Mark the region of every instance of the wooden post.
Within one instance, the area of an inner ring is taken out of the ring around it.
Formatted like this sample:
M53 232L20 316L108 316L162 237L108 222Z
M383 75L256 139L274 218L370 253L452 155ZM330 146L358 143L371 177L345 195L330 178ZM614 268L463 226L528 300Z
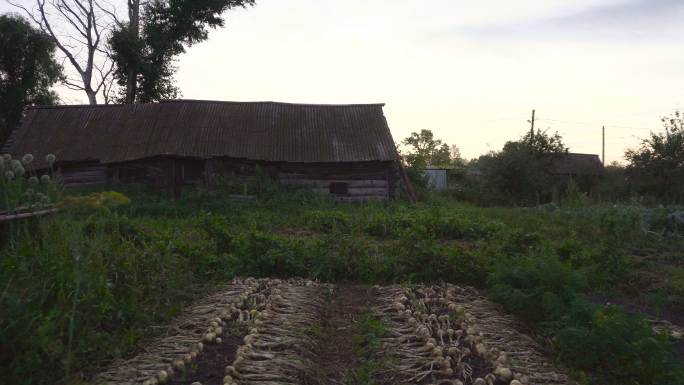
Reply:
M534 136L535 117L536 110L534 108L532 111L532 115L531 120L527 121L530 123L531 123L531 135L530 140L533 140Z
M605 166L605 126L603 126L602 129L602 161L604 168Z
M403 181L406 187L406 190L409 197L409 200L413 203L417 202L417 195L415 189L410 180L403 166L399 160L398 164L400 173Z

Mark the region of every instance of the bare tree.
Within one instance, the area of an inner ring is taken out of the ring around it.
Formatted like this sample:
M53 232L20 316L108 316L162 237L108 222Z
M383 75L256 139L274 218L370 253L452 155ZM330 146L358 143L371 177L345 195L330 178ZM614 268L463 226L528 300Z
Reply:
M36 0L32 8L7 0L8 3L23 10L40 29L51 36L59 49L76 73L80 79L67 76L64 81L65 86L71 89L85 92L90 104L97 104L98 93L102 95L104 103L109 103L112 89L114 85L113 78L114 65L106 48L106 35L118 21L114 8L103 0Z

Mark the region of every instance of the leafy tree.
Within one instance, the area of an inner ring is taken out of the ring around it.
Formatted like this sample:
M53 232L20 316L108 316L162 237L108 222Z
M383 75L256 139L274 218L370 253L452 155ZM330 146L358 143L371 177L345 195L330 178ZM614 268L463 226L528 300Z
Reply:
M558 158L563 154L567 153L567 149L563 143L559 134L550 135L545 132L538 131L534 133L529 133L519 140L507 142L500 152L492 153L480 157L477 162L477 167L483 174L485 189L498 192L498 196L507 201L501 203L534 204L550 200L560 180L555 173Z
M32 27L28 21L18 16L12 15L1 15L0 20L0 106L0 143L4 142L21 120L24 107L33 104L54 104L57 100L56 94L50 89L53 84L61 79L61 66L54 60L55 44L51 37Z
M435 139L432 131L424 129L419 132L421 133L414 132L401 143L409 147L409 153L404 155L405 162L411 167L416 168L423 168L427 166L448 167L451 163L451 150L448 144L439 139Z
M640 194L648 195L674 202L684 202L684 116L679 110L675 113L662 119L665 130L661 133L651 133L650 138L643 140L639 148L626 151L625 156L629 162L627 169L630 180Z
M124 100L129 103L136 102L149 102L178 97L178 89L174 84L175 58L185 52L186 47L207 40L210 28L222 27L225 21L221 13L234 8L255 5L255 0L152 0L145 5L140 20L133 17L128 25L120 25L111 36L110 43L116 65L115 77L118 84L126 90ZM129 9L134 16L140 1L129 0Z

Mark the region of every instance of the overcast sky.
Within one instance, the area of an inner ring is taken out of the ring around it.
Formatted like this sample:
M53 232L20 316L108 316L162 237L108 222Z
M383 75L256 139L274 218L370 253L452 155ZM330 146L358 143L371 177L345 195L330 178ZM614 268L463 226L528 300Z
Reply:
M229 12L226 28L211 32L209 41L191 48L179 61L178 81L184 98L247 101L265 100L313 103L387 103L385 113L397 143L413 131L429 129L450 144L457 144L468 159L501 147L506 140L516 139L529 129L530 110L537 109L538 127L561 132L572 151L601 154L601 125L607 125L607 161L621 160L625 149L634 146L652 130L661 130L660 117L681 107L684 99L684 0L373 0L257 0L257 7ZM84 102L84 95L63 94L72 102Z

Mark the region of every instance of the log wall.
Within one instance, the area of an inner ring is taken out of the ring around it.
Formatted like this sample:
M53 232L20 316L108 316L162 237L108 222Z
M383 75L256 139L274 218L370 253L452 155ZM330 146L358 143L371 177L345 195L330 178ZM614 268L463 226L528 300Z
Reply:
M210 186L220 177L253 178L258 175L266 176L279 181L285 185L306 188L321 194L330 194L342 201L358 201L393 199L398 183L398 170L393 162L306 163L262 162L228 158L220 158L205 160L176 157L158 157L129 162L105 165L97 163L84 163L60 167L66 185L104 183L109 180L116 183L140 183L154 186L178 197L183 186L203 184Z
M334 195L338 199L342 201L356 201L379 200L393 198L397 183L397 171L393 162L358 162L336 163L304 163L260 162L224 158L208 161L207 169L211 170L210 175L239 176L249 177L261 173L269 176L286 185L307 188L317 193Z
M105 183L107 180L107 166L99 163L78 163L80 164L64 165L58 168L65 186L89 185Z

